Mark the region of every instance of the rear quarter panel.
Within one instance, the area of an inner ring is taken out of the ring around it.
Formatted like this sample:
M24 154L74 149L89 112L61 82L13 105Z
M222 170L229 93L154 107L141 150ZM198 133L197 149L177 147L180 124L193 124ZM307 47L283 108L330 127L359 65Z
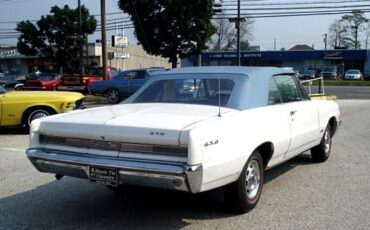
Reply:
M319 120L320 130L324 130L328 124L330 119L334 117L338 122L340 119L340 112L338 104L334 101L328 100L313 100L313 102L318 109L319 113Z
M189 164L202 164L204 170L202 191L219 187L234 181L238 178L246 162L249 157L257 147L264 143L269 142L273 144L275 150L272 160L278 160L283 157L288 147L290 139L290 134L289 119L286 115L285 110L278 106L267 106L260 108L234 112L226 114L221 117L216 117L209 121L204 122L190 129L188 139L182 135L181 141L185 142L189 141Z

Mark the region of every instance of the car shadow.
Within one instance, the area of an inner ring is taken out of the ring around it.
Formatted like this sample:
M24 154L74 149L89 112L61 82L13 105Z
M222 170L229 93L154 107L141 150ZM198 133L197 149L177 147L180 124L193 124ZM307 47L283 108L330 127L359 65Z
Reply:
M27 128L23 127L0 127L0 135L27 135L29 134L29 130Z
M126 186L123 191L118 194L99 184L76 178L64 177L59 181L53 181L36 187L27 191L6 197L0 199L0 218L1 224L5 229L12 228L48 229L65 227L73 229L78 228L108 229L121 228L129 229L133 228L148 229L158 228L165 229L179 229L191 224L191 220L208 220L233 217L237 214L230 211L224 203L222 188L195 195L181 192L163 190L130 186ZM308 154L303 154L265 172L265 184L273 180L299 165L304 165L313 163Z
M118 228L131 229L137 228L144 229L176 229L183 228L191 223L186 219L215 219L229 217L233 214L222 212L217 190L197 195L177 192L136 187L128 187L124 193L117 195L104 186L83 180L68 177L58 181L54 181L24 192L0 199L0 216L1 226L7 229L17 228L26 229L51 229L55 228L112 229Z
M265 172L264 177L264 183L266 184L280 176L298 166L303 165L316 164L312 159L309 151L307 151L277 166L266 171Z

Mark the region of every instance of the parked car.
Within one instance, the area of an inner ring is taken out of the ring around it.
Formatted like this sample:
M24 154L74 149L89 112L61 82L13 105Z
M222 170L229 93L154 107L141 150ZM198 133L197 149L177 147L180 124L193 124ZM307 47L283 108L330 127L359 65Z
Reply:
M0 86L0 127L5 126L18 126L22 125L28 127L33 120L39 118L48 116L53 114L66 112L81 106L83 95L78 93L54 92L43 92L39 91L27 92L16 91L8 92L4 87Z
M61 82L59 86L58 85L58 90L65 91L75 91L85 93L89 92L88 91L88 87L92 82L96 81L100 81L104 79L104 71L103 67L91 67L86 69L86 71L84 75L75 74L69 75L65 75L61 78ZM110 79L118 73L117 69L113 67L107 67L106 72L105 79Z
M0 80L0 86L2 86L6 88L13 88L15 85L20 83L24 81L25 79L25 75L15 74L8 74L3 76Z
M255 206L259 200L264 182L264 170L275 166L311 149L313 161L320 162L326 161L331 153L332 139L339 123L339 108L335 101L311 101L301 84L292 72L281 68L269 67L200 67L180 68L162 72L151 78L133 95L120 104L116 105L83 110L44 119L34 120L31 126L30 145L26 152L29 159L39 171L56 174L58 179L65 175L99 182L113 189L121 189L122 184L128 184L178 190L194 193L202 192L221 187L225 190L225 201L230 203L239 211L246 212Z
M302 72L301 75L300 75L302 79L314 79L316 77L316 73L315 70L306 70Z
M370 80L370 72L368 71L366 72L365 72L364 76L364 80Z
M327 66L329 67L324 67L322 71L321 72L321 76L325 79L337 79L341 76L340 75L336 66Z
M363 76L360 70L356 69L350 69L346 71L343 78L345 80L363 80Z
M31 77L24 81L24 83L18 84L14 87L16 91L17 90L40 90L55 91L59 85L61 81L60 79L60 75L42 74L40 75L35 75Z
M155 73L161 72L166 70L163 68L143 68L141 69L133 69L124 71L118 74L110 80L92 82L89 87L91 94L96 95L105 95L110 103L115 104L121 101L122 97L127 97L131 95L139 89L146 81L149 77Z

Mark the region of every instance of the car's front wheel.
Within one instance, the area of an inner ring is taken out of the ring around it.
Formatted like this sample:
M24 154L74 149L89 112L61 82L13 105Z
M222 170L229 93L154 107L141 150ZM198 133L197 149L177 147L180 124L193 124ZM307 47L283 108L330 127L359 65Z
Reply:
M108 102L112 104L116 104L120 102L120 98L121 98L119 90L115 88L110 88L107 92L107 98Z
M23 86L21 85L17 85L19 86L15 86L14 90L19 91L23 91Z
M322 162L326 161L329 157L331 152L331 147L332 141L331 137L332 137L330 124L329 126L328 124L325 130L321 141L319 145L316 146L311 149L311 154L313 161L318 162Z
M27 111L25 113L23 117L23 125L27 127L25 128L29 128L31 123L33 120L49 116L55 113L50 109L44 108L33 108L35 109L30 109Z
M226 186L224 192L225 200L231 207L233 209L239 212L244 213L250 210L256 206L260 197L262 190L264 178L264 170L262 158L259 152L257 151L252 153L244 167L242 172L237 181L231 184Z

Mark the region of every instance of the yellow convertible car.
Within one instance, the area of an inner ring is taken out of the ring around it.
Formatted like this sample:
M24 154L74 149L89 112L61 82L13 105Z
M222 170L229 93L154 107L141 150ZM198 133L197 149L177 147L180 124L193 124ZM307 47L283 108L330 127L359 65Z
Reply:
M17 126L22 125L28 127L33 120L39 118L48 116L54 114L66 112L80 107L84 97L81 93L63 92L55 92L33 91L28 92L24 91L14 91L8 92L4 87L0 86L0 127L7 126Z

